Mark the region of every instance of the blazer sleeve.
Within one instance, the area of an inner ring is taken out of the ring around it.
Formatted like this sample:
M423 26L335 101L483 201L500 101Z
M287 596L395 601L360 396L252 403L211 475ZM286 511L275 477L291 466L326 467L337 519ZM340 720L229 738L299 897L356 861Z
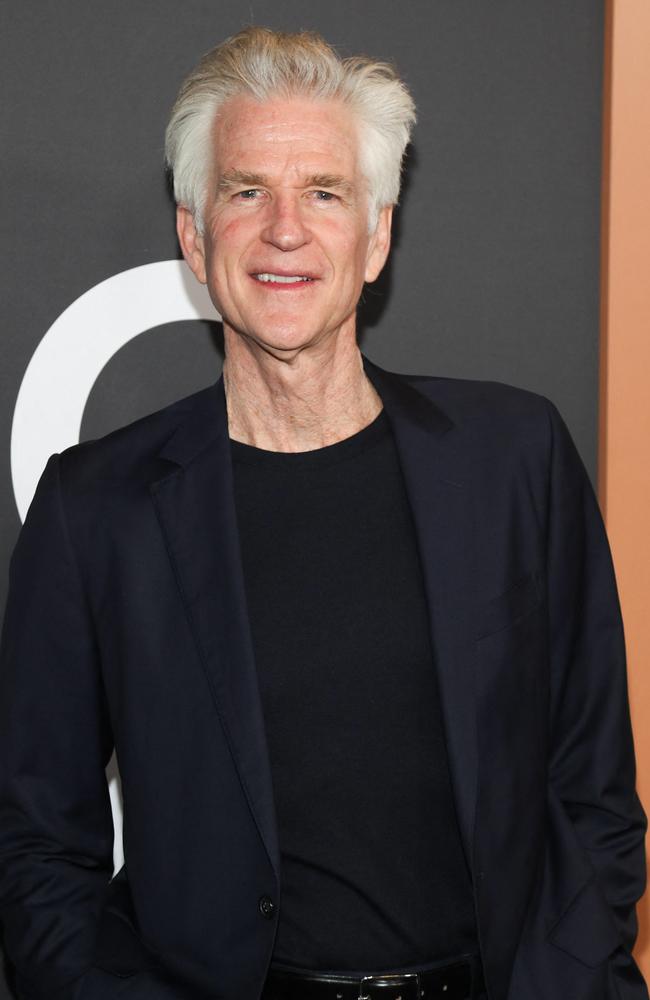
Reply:
M635 761L628 700L624 633L611 554L600 511L591 483L565 424L554 405L548 401L551 428L552 456L549 487L548 560L547 571L551 661L551 750L548 776L574 826L579 842L591 863L598 883L609 904L624 948L631 952L638 932L635 907L645 888L644 838L647 822L635 790Z
M53 453L45 466L10 561L8 597L0 646L0 911L7 954L15 965L19 996L39 998L77 995L67 985L79 980L93 961L97 923L113 868L113 824L105 769L112 751L112 738L101 680L98 652L87 599L66 520L60 478L60 456Z

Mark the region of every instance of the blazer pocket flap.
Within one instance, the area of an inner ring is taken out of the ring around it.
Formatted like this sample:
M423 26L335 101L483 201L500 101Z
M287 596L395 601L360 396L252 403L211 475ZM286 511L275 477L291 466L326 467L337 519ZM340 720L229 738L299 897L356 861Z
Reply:
M544 592L542 576L539 571L534 571L521 578L505 591L496 597L484 602L480 605L475 639L480 639L506 628L536 608L542 601Z
M604 961L622 943L609 905L596 881L592 879L579 893L548 935L548 939L552 944L576 958L588 967L595 967Z

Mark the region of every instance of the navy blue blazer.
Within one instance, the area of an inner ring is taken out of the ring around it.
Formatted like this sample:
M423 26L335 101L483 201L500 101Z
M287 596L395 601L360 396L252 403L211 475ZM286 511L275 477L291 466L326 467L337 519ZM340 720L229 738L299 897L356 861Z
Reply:
M17 969L19 995L29 1000L159 1000L170 997L257 1000L269 965L282 896L271 776L245 600L234 503L223 380L99 439L78 444L49 457L14 551L0 657L0 903L6 948ZM542 396L499 383L390 374L364 359L365 370L382 399L397 441L421 553L457 813L474 889L481 948L490 1000L638 1000L648 996L631 954L636 932L635 904L644 890L644 815L637 798L626 681L624 637L610 553L597 502L582 463L556 407ZM114 746L122 780L126 866L112 879L113 830L105 770Z

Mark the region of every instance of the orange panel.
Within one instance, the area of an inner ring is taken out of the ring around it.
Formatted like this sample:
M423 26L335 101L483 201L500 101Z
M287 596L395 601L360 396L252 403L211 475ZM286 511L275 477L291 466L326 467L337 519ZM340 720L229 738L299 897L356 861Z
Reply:
M599 490L615 564L625 626L632 714L638 758L638 789L646 811L650 812L650 647L650 475L650 5L647 0L608 0L606 25L602 281L601 390ZM648 893L639 908L641 926L636 955L646 977L650 981L650 907Z

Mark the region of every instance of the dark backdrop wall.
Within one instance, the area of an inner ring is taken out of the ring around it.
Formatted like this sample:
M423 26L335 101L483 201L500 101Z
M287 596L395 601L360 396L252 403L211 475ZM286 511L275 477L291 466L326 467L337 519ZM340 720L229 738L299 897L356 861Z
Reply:
M397 370L512 382L549 395L564 413L591 474L595 478L598 389L599 234L603 6L601 0L422 0L397 4L389 0L328 0L309 6L295 0L156 0L3 4L1 67L3 172L1 221L8 249L4 265L2 363L0 367L0 609L5 605L7 563L21 522L14 492L20 468L39 463L39 425L44 430L72 393L85 350L71 344L64 364L52 365L36 423L27 432L13 425L18 395L36 347L60 314L93 286L125 270L178 257L171 202L162 167L163 131L180 80L206 49L251 21L289 29L316 28L346 55L361 51L395 61L414 93L419 113L391 262L380 282L366 291L361 316L363 350L378 363ZM80 439L99 436L215 380L222 366L218 330L206 322L164 319L116 348L99 370L81 415ZM100 325L100 316L83 330L89 346Z

